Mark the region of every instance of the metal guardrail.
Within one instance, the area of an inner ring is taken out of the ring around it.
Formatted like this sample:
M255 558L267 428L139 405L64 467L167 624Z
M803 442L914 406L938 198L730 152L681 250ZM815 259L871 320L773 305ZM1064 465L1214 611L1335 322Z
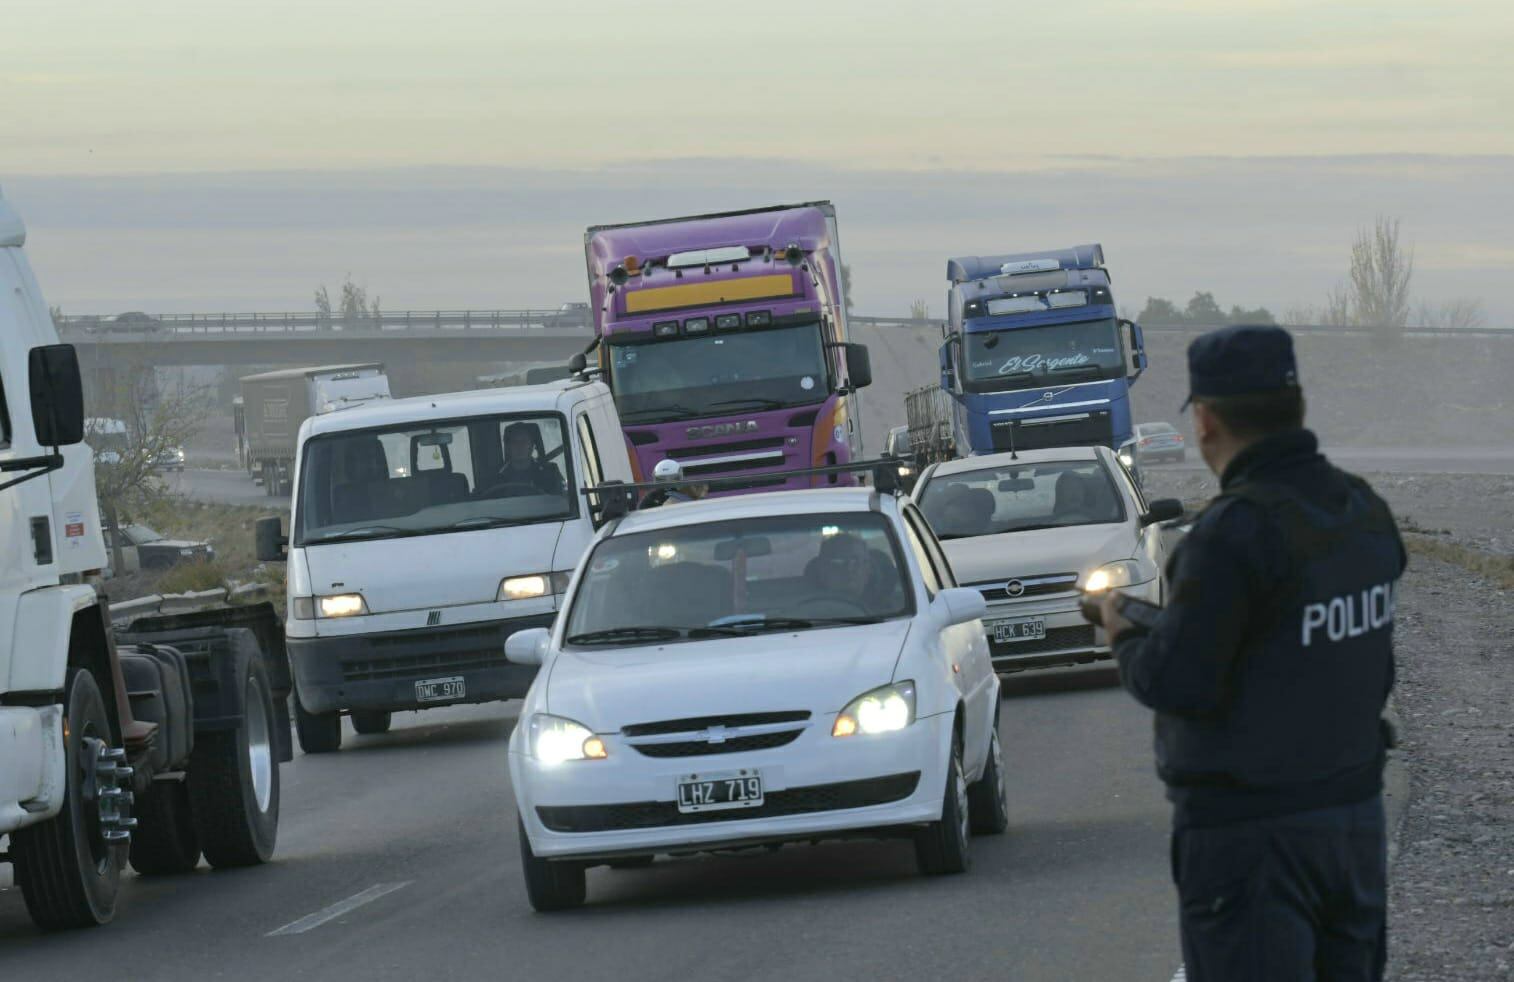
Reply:
M560 317L557 309L386 310L376 315L348 318L316 312L266 312L162 314L122 323L109 316L64 315L55 319L61 335L92 335L116 341L150 341L237 339L246 335L382 336L402 332L568 329L589 332L592 327ZM1442 328L1406 327L1404 336L1420 338L1465 337L1514 338L1514 328ZM941 320L852 314L847 319L855 325L941 329ZM1288 325L1288 329L1297 334L1369 337L1376 333L1373 329L1319 325ZM1151 325L1143 328L1147 334L1197 334L1223 325Z

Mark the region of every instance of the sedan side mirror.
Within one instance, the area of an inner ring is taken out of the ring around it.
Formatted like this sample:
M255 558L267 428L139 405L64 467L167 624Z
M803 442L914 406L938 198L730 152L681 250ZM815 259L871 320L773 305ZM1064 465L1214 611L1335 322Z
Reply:
M1170 521L1181 517L1186 511L1180 499L1157 499L1149 503L1147 512L1141 516L1141 524L1144 526L1156 523Z
M538 627L516 631L506 638L504 649L506 659L514 664L539 666L543 664L550 639L550 630Z
M281 562L287 560L287 550L288 538L283 534L281 518L275 516L258 519L255 525L255 546L256 558L261 562Z
M942 589L932 601L930 607L931 612L943 626L951 626L963 624L980 619L987 614L987 604L982 594L976 589L961 587Z

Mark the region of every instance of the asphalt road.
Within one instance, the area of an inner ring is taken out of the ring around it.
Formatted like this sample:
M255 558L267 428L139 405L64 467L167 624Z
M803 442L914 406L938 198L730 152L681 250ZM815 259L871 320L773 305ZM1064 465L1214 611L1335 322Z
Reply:
M1003 837L974 839L973 868L961 877L921 878L906 842L866 842L790 847L779 852L660 861L648 870L591 870L587 908L553 916L532 913L521 884L512 799L503 760L516 703L402 715L388 736L358 737L349 730L340 754L297 758L283 769L283 815L276 861L260 868L151 880L127 876L116 923L99 930L41 937L31 928L19 895L0 866L0 978L68 978L103 968L124 979L458 979L501 978L754 980L919 979L1171 979L1178 964L1174 903L1167 871L1167 808L1151 769L1149 716L1118 689L1107 669L1037 676L1008 688L1001 731L1011 780L1011 830ZM331 919L310 918L334 906L353 908Z
M200 501L236 505L289 507L289 496L270 496L243 471L235 469L222 470L189 468L184 471L165 474L164 478L171 493Z

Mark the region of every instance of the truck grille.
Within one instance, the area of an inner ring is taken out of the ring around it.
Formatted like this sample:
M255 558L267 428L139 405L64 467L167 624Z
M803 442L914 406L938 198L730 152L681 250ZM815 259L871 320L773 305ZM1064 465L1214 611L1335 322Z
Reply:
M537 813L544 825L553 832L577 833L666 827L795 815L887 804L905 799L915 791L921 774L917 771L876 778L795 788L767 793L763 805L753 808L723 810L688 814L680 813L673 801L580 806L537 806Z
M709 456L762 450L781 449L785 444L785 438L780 436L697 446L675 448L667 451L667 456L679 460L696 457Z
M997 451L1040 449L1054 447L1111 443L1113 435L1112 419L1108 409L1099 412L1070 414L1065 418L1047 422L1039 422L1033 419L995 422L992 427L993 448Z

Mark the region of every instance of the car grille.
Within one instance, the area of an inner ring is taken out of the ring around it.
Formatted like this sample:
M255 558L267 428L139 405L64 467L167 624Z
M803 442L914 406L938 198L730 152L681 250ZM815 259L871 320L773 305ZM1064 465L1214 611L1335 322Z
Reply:
M701 740L661 743L630 744L633 748L645 756L657 758L689 757L732 753L776 748L793 742L803 730L796 729L783 732L731 737L717 743Z
M991 656L997 658L1034 655L1072 650L1093 649L1096 645L1094 628L1091 624L1071 627L1051 628L1046 631L1046 638L1037 640L1003 643L995 643L990 639Z
M548 829L555 832L578 833L667 827L785 816L840 810L892 803L909 797L918 785L920 773L916 771L876 778L795 788L767 793L763 806L685 814L679 812L675 802L644 802L604 805L572 806L537 806L538 817Z
M1067 573L1043 574L970 584L979 590L987 601L1017 600L1029 597L1070 592L1075 591L1078 575L1075 571ZM1022 584L1024 592L1012 597L1006 588L1007 583L1016 580Z
M622 728L620 733L627 737L634 737L671 734L704 730L712 726L720 726L730 729L739 727L808 721L811 715L809 711L781 711L687 718L629 725Z

